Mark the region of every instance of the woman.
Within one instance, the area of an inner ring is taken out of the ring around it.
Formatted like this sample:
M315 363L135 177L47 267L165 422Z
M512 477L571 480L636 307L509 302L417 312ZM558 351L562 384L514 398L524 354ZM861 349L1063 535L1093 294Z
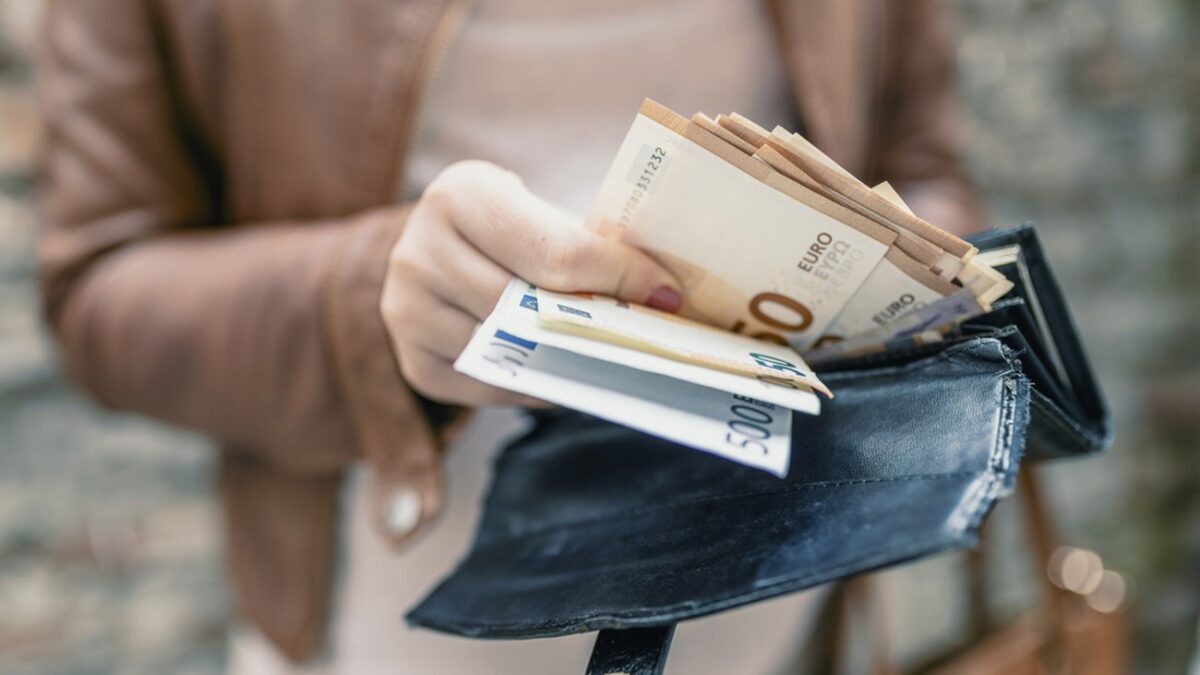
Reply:
M730 111L803 130L831 156L866 180L889 180L921 216L964 232L977 222L976 203L958 161L953 134L952 73L945 13L938 2L780 0L762 3L609 0L585 5L537 0L373 0L356 3L135 0L59 0L48 11L41 79L47 124L45 226L39 251L46 309L70 373L102 403L209 433L218 441L230 567L240 613L249 625L235 643L233 669L321 668L331 672L478 672L583 669L587 638L507 644L477 643L410 631L399 615L463 550L491 448L515 422L512 413L479 417L445 454L463 407L532 403L456 374L450 364L513 273L555 290L597 290L672 311L680 304L677 281L645 254L586 231L577 225L642 97L651 96L678 110ZM759 673L785 660L804 602L787 600L695 625L699 631L747 631L741 647L681 629L671 662ZM343 472L365 457L370 475L351 482L349 515L336 508ZM443 519L443 473L447 461L451 508ZM402 547L389 553L368 524Z

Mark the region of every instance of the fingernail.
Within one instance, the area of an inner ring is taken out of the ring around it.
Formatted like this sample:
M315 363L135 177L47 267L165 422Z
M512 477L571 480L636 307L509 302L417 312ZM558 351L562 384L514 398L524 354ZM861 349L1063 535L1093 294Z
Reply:
M664 311L674 313L679 311L683 304L683 300L682 295L678 291L671 287L664 285L656 288L650 295L646 302L648 306Z
M422 510L422 501L419 493L410 488L402 488L389 498L384 508L383 519L385 528L394 536L404 536L412 532L420 521Z

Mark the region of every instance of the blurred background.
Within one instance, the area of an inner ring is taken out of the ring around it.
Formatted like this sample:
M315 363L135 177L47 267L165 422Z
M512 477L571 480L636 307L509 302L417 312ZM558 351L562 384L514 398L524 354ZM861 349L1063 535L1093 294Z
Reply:
M1040 470L1064 540L1093 550L1128 580L1134 621L1134 673L1184 673L1196 650L1200 600L1200 189L1200 0L959 0L964 22L958 53L963 97L969 112L968 157L987 198L993 225L1036 222L1115 413L1116 444L1105 456L1044 466ZM205 441L143 420L100 412L64 382L38 314L33 267L35 155L39 134L31 59L42 0L0 0L0 673L220 673L229 611L221 566L220 524ZM948 555L889 572L888 612L897 649L906 657L955 640L961 615L960 586L946 588L961 557ZM1001 607L1013 613L1032 603L1036 593L1033 565L1024 556L1021 526L1007 503L988 525L1005 560L991 585Z

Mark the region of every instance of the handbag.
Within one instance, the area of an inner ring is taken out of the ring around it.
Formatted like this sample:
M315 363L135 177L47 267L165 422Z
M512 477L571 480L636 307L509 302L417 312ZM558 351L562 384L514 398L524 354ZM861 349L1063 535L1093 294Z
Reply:
M1025 517L1028 547L1041 591L1034 607L1002 627L996 619L986 593L986 546L965 552L969 599L967 633L962 644L904 671L892 662L880 622L878 594L871 574L849 579L828 595L815 631L796 671L834 675L848 672L846 662L851 653L868 654L870 675L1035 675L1052 674L1121 675L1127 672L1129 657L1128 603L1122 576L1103 567L1103 563L1092 551L1059 545L1034 472L1026 466L1020 472L1016 491Z
M991 312L964 323L938 343L904 346L822 365L821 379L837 393L818 416L793 416L791 472L782 479L568 410L536 411L534 428L501 450L471 550L406 617L412 625L474 638L525 639L599 631L589 672L660 673L675 623L749 604L950 549L974 546L980 526L996 502L1013 490L1021 457L1051 458L1086 455L1104 448L1111 436L1108 411L1032 226L984 233L973 242L1016 286Z

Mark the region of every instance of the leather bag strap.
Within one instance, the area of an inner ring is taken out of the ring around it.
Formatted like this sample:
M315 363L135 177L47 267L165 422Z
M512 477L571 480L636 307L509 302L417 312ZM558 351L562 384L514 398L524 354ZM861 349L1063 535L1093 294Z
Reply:
M1053 584L1047 572L1057 547L1058 537L1043 498L1040 484L1033 470L1027 465L1021 467L1016 490L1024 518L1025 533L1041 588L1037 608L1041 629L1046 638L1042 647L1042 659L1049 673L1062 672L1066 665L1065 658L1067 654L1066 615L1069 592ZM968 602L968 642L979 642L998 626L987 592L988 549L992 547L987 538L988 528L981 530L979 547L964 552Z
M842 672L845 652L851 641L865 639L870 641L870 674L889 675L898 672L888 651L884 627L879 616L878 592L870 575L861 575L838 583L830 594L819 621L817 631L808 642L801 659L813 672L832 673ZM1042 627L1047 637L1043 651L1043 659L1049 666L1049 672L1062 672L1066 666L1067 644L1065 629L1069 592L1054 585L1046 573L1056 548L1057 536L1044 502L1037 478L1028 466L1022 466L1016 488L1024 515L1026 533L1042 588L1038 605ZM979 641L996 627L987 592L987 539L981 532L980 547L965 552L968 601L968 641ZM867 620L866 635L849 635L851 620L856 613Z
M1020 469L1017 491L1023 503L1027 532L1034 553L1042 589L1040 604L1042 627L1047 637L1043 650L1043 660L1051 672L1060 672L1067 668L1067 660L1069 653L1066 630L1067 620L1067 609L1070 593L1052 583L1048 573L1055 551L1058 538L1046 509L1039 483L1032 470L1026 465Z
M627 629L602 629L598 634L585 675L662 675L675 627L673 623L669 626Z

